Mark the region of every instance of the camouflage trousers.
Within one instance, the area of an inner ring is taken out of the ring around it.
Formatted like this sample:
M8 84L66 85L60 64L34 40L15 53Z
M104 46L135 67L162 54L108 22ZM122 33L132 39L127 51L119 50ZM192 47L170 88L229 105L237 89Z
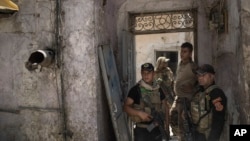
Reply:
M180 98L176 97L172 106L170 110L170 125L172 129L173 135L176 136L180 136L178 137L182 140L180 141L185 141L184 136L184 134L183 119L182 115L184 108L184 102L183 98Z

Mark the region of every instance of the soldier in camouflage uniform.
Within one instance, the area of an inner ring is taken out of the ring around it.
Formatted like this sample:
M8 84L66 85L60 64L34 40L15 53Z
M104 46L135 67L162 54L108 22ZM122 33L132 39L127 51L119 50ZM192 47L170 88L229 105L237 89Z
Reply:
M191 103L191 107L190 109L193 122L194 125L196 125L196 131L197 129L196 136L195 134L196 140L194 141L219 141L220 137L221 134L224 126L225 120L227 101L226 97L222 89L221 89L216 85L214 80L215 74L215 72L212 66L208 64L204 64L196 71L197 73L198 81L200 85L202 88L192 99Z
M166 97L167 106L166 107L166 112L167 118L166 116L166 121L165 126L166 124L166 130L169 135L169 118L170 120L169 113L170 109L173 103L175 94L174 95L173 87L173 83L174 79L172 70L168 67L168 61L170 60L163 56L157 59L155 73L155 79L156 81L159 85L163 91Z
M157 59L155 73L155 79L156 81L161 87L166 96L167 101L170 107L173 103L175 94L174 93L173 88L174 76L172 70L168 67L168 63L169 59L166 59L168 58L162 56Z

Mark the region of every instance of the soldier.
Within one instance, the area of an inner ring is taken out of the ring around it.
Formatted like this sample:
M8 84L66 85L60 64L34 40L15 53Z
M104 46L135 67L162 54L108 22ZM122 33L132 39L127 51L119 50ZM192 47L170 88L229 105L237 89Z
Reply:
M167 114L166 121L166 131L169 135L170 134L169 131L169 112L174 100L174 97L175 95L173 91L173 80L174 82L173 74L172 70L168 67L168 61L170 60L163 56L157 59L155 73L155 79L156 81L159 85L163 91L166 97L167 106L166 107L166 116Z
M196 141L219 141L224 125L225 119L225 113L226 109L227 101L226 97L222 89L221 89L216 85L214 80L215 78L215 73L214 69L211 65L207 64L205 64L198 68L197 73L198 80L199 84L202 88L194 97L191 102L191 114L194 126L195 124L196 126L196 130L198 134L196 134Z
M192 44L186 42L181 45L181 54L180 52L181 57L181 61L178 66L176 74L176 78L175 87L174 86L176 96L173 104L170 111L170 125L172 129L172 131L175 136L179 136L179 138L183 141L184 139L184 131L182 114L184 107L184 101L185 99L190 100L194 94L196 90L195 89L197 84L197 80L196 76L194 72L197 67L193 61L192 60L192 54L193 48Z
M162 56L157 59L155 73L155 79L156 81L160 86L164 93L165 94L168 106L171 106L173 103L173 99L175 95L173 90L174 78L172 70L168 67L168 63L169 59L165 57Z
M160 130L165 126L159 123L154 123L155 119L154 115L152 115L153 111L153 110L158 112L161 113L166 113L164 112L162 107L166 104L165 100L165 96L158 85L153 81L154 79L154 68L152 64L150 63L146 63L141 66L141 73L142 79L135 86L131 88L129 92L123 108L124 108L124 110L134 122L135 122L136 126L134 129L134 137L135 141L162 141L166 134L165 133L164 129Z

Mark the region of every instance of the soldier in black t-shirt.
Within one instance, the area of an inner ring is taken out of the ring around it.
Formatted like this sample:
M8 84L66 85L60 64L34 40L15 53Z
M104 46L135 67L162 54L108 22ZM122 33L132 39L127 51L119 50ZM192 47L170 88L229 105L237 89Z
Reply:
M208 64L204 64L196 71L199 83L202 88L192 99L191 103L191 107L190 107L193 124L196 125L196 141L219 141L220 137L221 134L224 126L226 113L227 99L222 89L221 89L216 85L214 80L215 74L214 68L212 66Z
M165 111L166 110L164 105L166 104L165 100L165 96L158 85L154 82L154 68L152 64L150 63L146 63L141 66L141 71L142 79L135 86L130 89L129 93L124 105L124 110L135 123L136 124L136 128L134 130L134 137L135 141L162 141L163 136L162 132L161 127L165 127L165 125L157 125L157 123L152 123L154 118L151 113L153 109L158 112L161 113L159 112L166 114ZM152 125L156 125L154 126L153 126L152 130L148 130Z

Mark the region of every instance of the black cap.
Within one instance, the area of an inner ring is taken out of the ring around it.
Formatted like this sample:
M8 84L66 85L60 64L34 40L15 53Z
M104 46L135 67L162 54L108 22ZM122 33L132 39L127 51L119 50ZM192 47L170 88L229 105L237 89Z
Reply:
M143 70L149 71L149 72L154 70L154 66L150 63L145 63L141 65L141 71L145 71Z
M196 71L197 74L202 75L208 73L215 74L215 72L213 66L212 66L208 64L203 64L202 66L198 67L198 69Z

